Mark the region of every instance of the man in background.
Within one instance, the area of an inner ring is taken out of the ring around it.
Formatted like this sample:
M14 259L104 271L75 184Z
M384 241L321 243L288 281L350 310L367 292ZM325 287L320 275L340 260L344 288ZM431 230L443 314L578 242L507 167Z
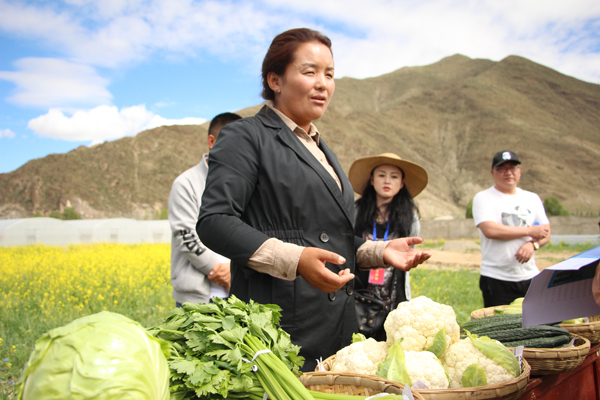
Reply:
M172 186L168 202L169 217L172 233L171 258L171 280L173 287L172 296L179 307L183 302L199 303L208 303L212 297L227 297L230 286L230 265L227 259L213 252L204 246L199 239L195 229L197 223L208 170L208 153L203 155L199 164L186 171L176 178ZM239 115L232 113L223 113L214 117L209 126L207 142L208 141L209 153L216 141L222 127L231 122L240 119Z
M525 296L532 279L539 271L535 263L534 252L550 241L550 225L542 202L537 194L517 188L521 175L521 162L515 153L506 150L496 153L493 158L491 173L495 183L492 187L476 194L473 200L473 216L475 224L480 231L482 262L480 274L480 287L484 301L484 307L489 307L510 304L514 299Z

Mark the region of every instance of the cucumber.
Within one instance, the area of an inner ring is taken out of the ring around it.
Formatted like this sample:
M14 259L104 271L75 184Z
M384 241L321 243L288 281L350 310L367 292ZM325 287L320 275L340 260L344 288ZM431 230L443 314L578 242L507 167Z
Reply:
M462 326L462 331L468 330L470 333L479 335L482 332L488 332L494 330L498 331L502 330L518 328L522 327L522 314L496 314L465 322Z
M569 331L563 328L544 325L534 326L516 329L510 329L499 331L492 331L484 334L490 338L497 340L503 343L530 339L569 335Z
M567 335L562 335L558 336L540 338L520 340L517 341L505 342L502 343L507 347L514 347L523 346L527 348L554 348L562 346L570 342L570 337Z

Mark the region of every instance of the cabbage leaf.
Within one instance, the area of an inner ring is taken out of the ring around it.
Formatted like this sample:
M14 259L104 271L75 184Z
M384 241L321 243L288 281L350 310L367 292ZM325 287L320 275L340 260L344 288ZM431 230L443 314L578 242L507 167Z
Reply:
M446 349L446 338L447 340L446 331L446 326L444 323L444 327L434 336L433 344L425 350L431 352L439 359L442 355Z
M406 366L404 350L401 346L402 338L394 343L388 350L388 354L387 358L379 363L378 370L376 375L389 380L409 385L411 385L411 383Z
M470 365L463 373L461 380L462 387L467 388L487 385L487 377L484 369L479 359L478 362Z
M512 351L499 342L491 339L486 336L479 337L476 335L472 334L467 331L467 335L475 347L488 358L494 361L506 369L511 374L516 377L520 375L520 368L519 363Z

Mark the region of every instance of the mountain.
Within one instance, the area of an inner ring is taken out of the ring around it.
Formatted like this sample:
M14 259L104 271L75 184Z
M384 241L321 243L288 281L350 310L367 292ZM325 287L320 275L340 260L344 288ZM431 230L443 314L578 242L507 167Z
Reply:
M495 152L505 149L515 151L523 162L520 187L538 193L542 199L555 195L570 213L588 214L600 212L600 86L575 79L521 57L510 56L498 62L455 55L428 66L402 68L386 75L367 79L344 78L337 80L335 94L324 117L316 123L324 140L336 153L346 173L355 158L390 152L425 166L429 175L429 186L416 199L424 219L447 216L464 217L466 205L475 193L492 185L490 173L491 159ZM206 139L208 123L197 126L165 126L142 132L135 137L129 137L91 147L80 147L66 154L55 154L28 162L17 170L0 175L0 218L13 218L41 214L72 206L86 218L127 217L150 219L165 208L172 181L179 174L199 161L202 153L207 151ZM238 112L243 116L252 115L261 107L257 105Z

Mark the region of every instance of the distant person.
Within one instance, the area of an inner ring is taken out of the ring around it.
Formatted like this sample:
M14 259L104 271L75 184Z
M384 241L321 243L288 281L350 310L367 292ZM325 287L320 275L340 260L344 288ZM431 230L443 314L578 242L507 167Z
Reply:
M397 238L419 236L420 230L419 211L413 199L425 188L428 182L428 176L426 170L418 164L402 159L394 153L385 153L380 155L358 159L351 165L348 176L355 192L362 196L355 203L355 234L366 239L378 241L385 241ZM366 321L361 321L359 316L359 331L367 336L372 337L379 341L386 341L386 335L382 325L386 315L400 303L411 299L409 272L389 267L358 271L357 274L355 289L365 289L377 295L384 304L386 309L377 320L377 326L372 326Z
M475 195L473 202L473 221L480 231L482 260L480 282L485 307L510 304L514 299L525 296L533 277L539 273L534 256L535 251L550 241L550 225L542 202L537 194L517 188L521 175L521 162L516 154L511 151L503 150L493 156L491 174L496 185Z
M208 153L203 155L200 163L181 174L173 183L168 202L169 217L172 233L171 258L171 280L173 287L172 296L179 307L183 302L199 303L208 303L212 297L228 297L228 292L230 288L230 264L228 260L204 246L198 237L195 227L197 223L208 170ZM209 150L213 147L223 126L235 120L242 119L239 115L232 113L222 113L213 118L209 126L207 139Z

